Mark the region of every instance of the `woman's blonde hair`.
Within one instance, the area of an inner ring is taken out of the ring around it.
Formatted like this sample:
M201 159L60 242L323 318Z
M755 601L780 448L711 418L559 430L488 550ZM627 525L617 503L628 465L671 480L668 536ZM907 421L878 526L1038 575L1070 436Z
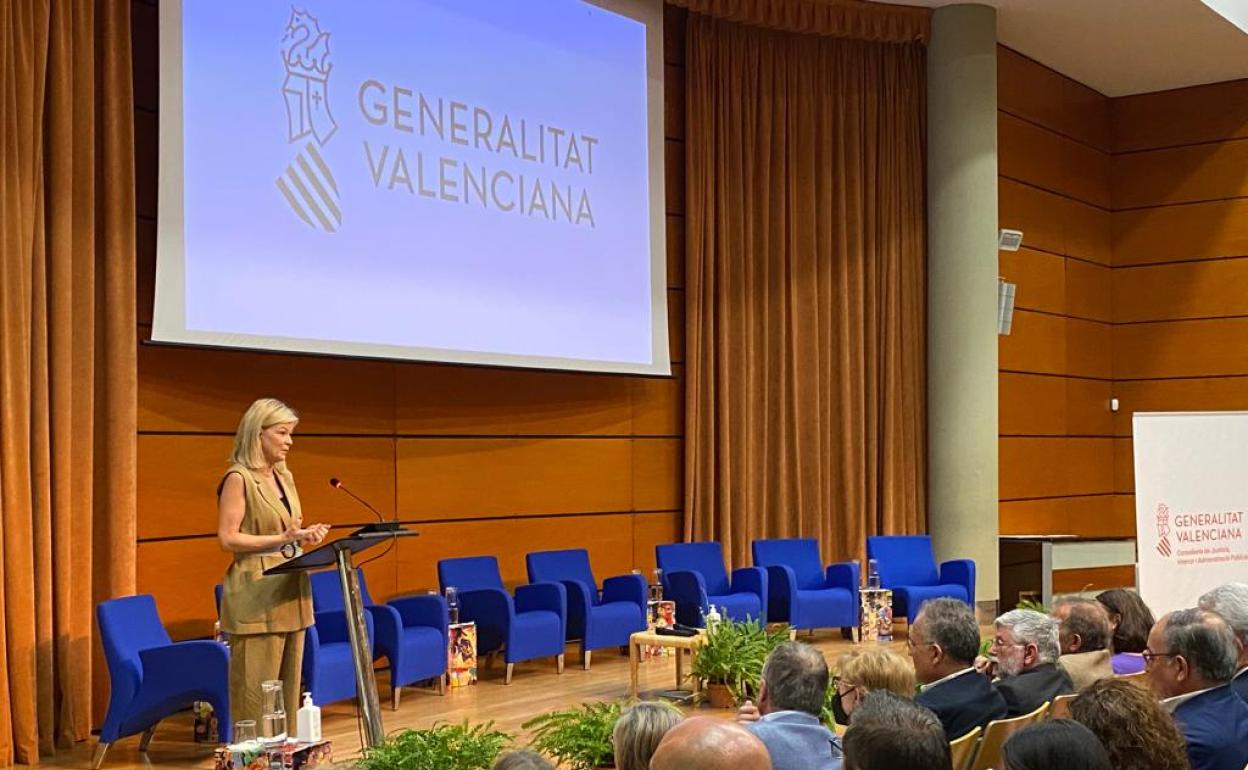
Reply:
M886 648L855 650L842 654L838 660L836 667L839 677L847 683L863 688L868 691L885 690L906 698L913 698L916 690L916 682L913 665L909 659Z
M292 409L279 400L272 398L261 398L253 402L243 415L238 425L230 458L230 463L242 465L250 469L260 469L266 465L260 439L261 432L270 426L287 423L297 424L299 417ZM285 467L283 462L278 464L279 469Z
M650 765L650 760L664 734L682 719L682 713L664 702L640 702L624 709L613 730L614 757L616 770L646 770Z

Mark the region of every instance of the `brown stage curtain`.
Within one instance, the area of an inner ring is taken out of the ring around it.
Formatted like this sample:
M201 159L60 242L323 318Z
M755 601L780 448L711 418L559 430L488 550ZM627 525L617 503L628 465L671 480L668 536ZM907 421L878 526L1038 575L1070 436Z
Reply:
M108 688L95 634L94 605L98 600L133 591L135 570L136 361L134 203L129 0L24 0L0 3L0 307L0 705L0 762L34 762L54 748L89 737L94 686L96 699Z
M786 33L689 14L686 64L687 305L686 538L720 540L734 565L750 564L749 543L757 537L819 537L827 558L858 557L869 534L917 532L925 527L925 434L924 49L920 43L887 44Z
M692 12L721 19L783 31L879 42L905 43L927 41L930 31L930 8L892 5L856 0L666 0L671 4L687 8Z

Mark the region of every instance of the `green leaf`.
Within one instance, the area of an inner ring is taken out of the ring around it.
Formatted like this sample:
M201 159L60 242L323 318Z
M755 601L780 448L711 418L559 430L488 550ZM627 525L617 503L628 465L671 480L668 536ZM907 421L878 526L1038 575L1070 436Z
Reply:
M378 746L364 749L357 765L363 770L487 770L497 756L513 740L510 734L493 729L493 722L470 726L466 723L437 725L427 730L404 730L390 735Z
M573 770L591 770L595 768L612 766L614 759L612 734L622 709L623 703L610 701L584 704L577 708L552 711L525 722L522 727L533 732L531 748L556 760L560 765Z

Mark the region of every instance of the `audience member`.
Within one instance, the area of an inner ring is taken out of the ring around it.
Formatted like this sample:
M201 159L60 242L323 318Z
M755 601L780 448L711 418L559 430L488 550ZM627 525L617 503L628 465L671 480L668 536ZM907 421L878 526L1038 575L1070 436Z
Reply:
M1136 592L1125 589L1110 589L1099 594L1096 598L1107 610L1112 632L1112 651L1111 664L1115 675L1124 675L1138 673L1144 670L1143 652L1147 643L1148 634L1155 622L1153 614Z
M1113 768L1130 768L1134 770L1187 770L1188 764L1184 739L1173 719L1161 706L1153 692L1124 681L1111 679L1093 683L1071 702L1071 717L1095 733L1107 751Z
M847 725L855 706L867 693L877 690L885 690L907 698L913 698L916 691L916 683L913 666L910 660L887 648L874 647L854 649L841 655L836 662L836 695L833 701L833 713L838 725Z
M908 648L917 680L923 685L914 701L934 712L944 727L948 739L952 740L992 720L1004 717L1008 710L1004 700L987 679L975 670L974 661L979 645L979 629L971 607L965 603L951 598L938 598L924 603L908 634Z
M1192 770L1242 770L1248 762L1248 706L1228 685L1236 670L1237 649L1234 635L1227 623L1217 614L1194 608L1175 611L1165 616L1152 628L1144 654L1149 678L1155 690L1163 696L1163 705L1173 713L1186 739L1188 756Z
M680 721L682 716L678 710L663 701L639 702L624 709L613 730L614 763L616 770L648 770L651 758L665 733Z
M538 753L528 750L515 750L501 753L491 766L491 770L555 770L554 765Z
M766 746L752 733L739 724L712 717L692 717L682 721L666 732L655 751L650 764L650 770L771 770L771 763Z
M1108 614L1104 606L1097 601L1080 597L1065 597L1054 601L1051 615L1059 622L1058 631L1060 654L1058 665L1070 678L1076 690L1081 691L1093 682L1113 676L1110 651L1111 633Z
M1225 620L1235 634L1238 646L1237 671L1230 686L1248 703L1248 583L1229 583L1211 590L1199 598L1199 608L1217 613Z
M950 746L943 726L934 713L907 698L885 690L878 690L865 695L855 710L856 715L844 738L846 770L951 770Z
M1005 770L1114 770L1107 752L1095 734L1082 724L1070 719L1053 719L1042 721L1024 728L1010 736L1002 747L1002 758Z
M1034 610L1016 609L1005 613L996 619L996 632L991 653L996 657L995 672L1000 678L993 685L1006 702L1009 718L1031 713L1045 703L1053 701L1056 696L1073 692L1074 688L1068 675L1056 666L1059 650L1057 620Z
M821 718L829 680L828 667L822 653L813 647L799 642L787 642L771 652L764 664L757 709L747 702L739 711L737 719L762 740L769 753L774 770L838 770L841 766L841 749L839 740L823 723Z

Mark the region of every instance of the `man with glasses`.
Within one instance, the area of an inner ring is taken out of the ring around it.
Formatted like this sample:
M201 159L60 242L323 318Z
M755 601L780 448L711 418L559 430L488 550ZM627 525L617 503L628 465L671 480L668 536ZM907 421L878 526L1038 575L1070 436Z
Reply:
M996 632L992 646L990 664L984 668L986 673L994 673L1000 677L993 685L1008 705L1008 717L1014 717L1031 713L1046 702L1052 702L1056 696L1074 692L1074 687L1069 676L1056 665L1060 650L1058 638L1058 621L1035 610L1016 609L1005 613L996 619Z
M1153 687L1163 698L1162 704L1173 713L1185 737L1191 770L1242 770L1248 763L1248 706L1228 685L1236 671L1237 649L1234 635L1225 620L1215 613L1193 608L1176 611L1165 616L1152 627L1144 653L1145 667Z
M979 630L972 609L966 603L950 598L939 598L925 602L913 624L909 627L908 646L917 679L923 686L914 701L934 712L944 728L947 738L953 740L990 721L1004 717L1007 710L1006 703L985 677L975 670L974 662L979 646Z

